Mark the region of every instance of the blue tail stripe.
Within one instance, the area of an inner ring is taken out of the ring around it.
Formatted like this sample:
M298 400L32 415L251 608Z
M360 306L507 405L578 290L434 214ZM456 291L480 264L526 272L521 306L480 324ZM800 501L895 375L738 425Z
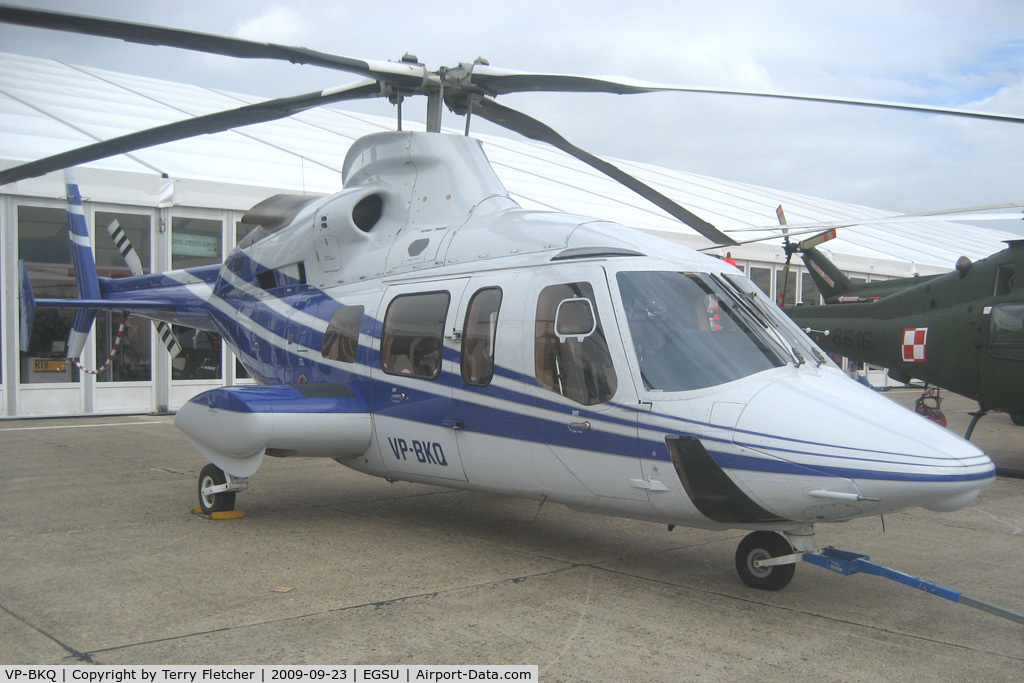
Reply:
M68 206L66 211L68 228L76 280L79 290L79 297L87 299L99 299L101 295L89 234L86 224L80 191L73 173L69 169L65 174ZM72 329L84 335L90 331L95 317L95 310L80 309L75 313Z

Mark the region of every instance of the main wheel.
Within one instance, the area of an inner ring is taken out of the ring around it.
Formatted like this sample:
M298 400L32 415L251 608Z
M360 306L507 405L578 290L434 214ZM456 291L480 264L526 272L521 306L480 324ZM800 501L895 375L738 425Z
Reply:
M755 531L744 538L738 546L735 560L736 568L742 581L748 586L756 589L777 591L788 585L795 573L795 564L789 564L766 567L756 567L753 562L791 554L793 550L789 542L780 533L765 531Z
M1017 426L1024 426L1024 413L1020 412L1010 412L1009 415L1013 424Z
M204 488L225 484L227 480L223 471L211 462L203 468L199 476L198 491L199 504L202 512L206 514L229 511L234 509L237 492L229 491L211 494L204 494Z

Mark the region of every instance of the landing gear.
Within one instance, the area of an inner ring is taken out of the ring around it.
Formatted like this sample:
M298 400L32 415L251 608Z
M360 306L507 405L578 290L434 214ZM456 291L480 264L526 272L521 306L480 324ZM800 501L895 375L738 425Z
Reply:
M1024 426L1024 413L1020 412L1010 412L1009 415L1013 424L1017 426Z
M199 477L198 490L199 506L203 514L232 511L235 505L236 490L229 490L228 478L223 471L211 462L202 469Z
M755 566L755 562L790 555L795 552L789 541L779 533L767 531L755 531L744 538L738 546L735 559L735 565L741 579L747 586L762 590L778 591L787 586L795 575L795 564L791 563L764 567Z
M969 413L972 417L968 427L964 436L965 440L970 440L976 425L980 419L988 413L988 410L979 406L979 410L974 412Z

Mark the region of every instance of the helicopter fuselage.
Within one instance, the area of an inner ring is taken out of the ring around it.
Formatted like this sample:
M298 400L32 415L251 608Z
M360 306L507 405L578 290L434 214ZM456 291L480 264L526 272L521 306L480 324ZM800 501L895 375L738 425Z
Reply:
M173 315L152 310L152 317L218 331L260 386L227 387L202 393L180 409L176 421L208 459L233 477L249 477L266 456L329 456L354 469L388 478L550 500L583 510L696 527L802 529L821 521L836 521L919 505L943 511L968 505L995 475L991 461L975 447L849 380L737 270L716 259L618 225L577 216L521 209L504 191L475 140L434 134L392 133L358 141L346 163L346 190L327 198L279 200L257 212L263 225L240 243L221 267L172 272L105 284L105 296L126 300L159 297L180 302Z
M914 378L977 400L984 410L1000 410L1024 417L1024 303L1014 272L1024 263L1024 241L1015 241L1008 248L972 264L966 260L959 270L925 278L904 278L854 287L844 292L847 304L836 294L827 305L790 308L786 312L826 351L889 369L889 375L902 382Z

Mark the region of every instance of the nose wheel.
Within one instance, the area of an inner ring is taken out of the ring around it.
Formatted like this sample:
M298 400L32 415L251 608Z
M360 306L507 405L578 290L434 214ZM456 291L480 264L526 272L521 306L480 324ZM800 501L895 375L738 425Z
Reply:
M779 533L767 531L755 531L744 538L738 546L735 559L736 569L743 583L755 589L777 591L787 586L795 575L795 563L784 564L762 567L755 564L760 561L790 555L795 551L787 539Z

